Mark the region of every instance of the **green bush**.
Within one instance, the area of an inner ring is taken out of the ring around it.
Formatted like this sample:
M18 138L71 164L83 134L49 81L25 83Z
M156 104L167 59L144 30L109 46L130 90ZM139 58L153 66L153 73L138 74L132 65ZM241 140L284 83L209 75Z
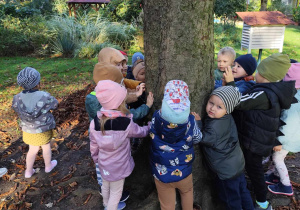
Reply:
M233 25L226 25L228 26L224 29L223 25L219 23L215 23L214 26L214 44L215 48L217 51L222 48L226 46L230 46L234 48L240 48L242 32L242 29L238 28L237 28Z
M214 8L214 12L217 18L221 18L222 22L223 20L224 26L226 23L227 25L229 20L234 20L234 24L237 17L236 12L241 12L246 10L246 1L236 0L225 0L227 1L221 0L216 0Z
M49 31L55 38L52 40L50 48L57 54L61 54L65 56L94 57L99 51L104 43L107 43L104 45L111 45L120 48L124 50L129 48L136 33L136 28L131 25L112 22L107 21L99 16L96 16L85 14L81 15L78 15L76 19L65 15L59 16L54 16L48 21Z
M45 23L45 19L41 16L37 16L29 18L22 19L14 17L8 15L4 18L0 20L0 55L27 55L36 52L41 48L43 44L47 44L50 39L50 35L47 30Z
M268 5L268 9L266 10L271 11L279 11L283 13L284 14L292 14L292 7L291 5L287 5L280 0L272 0L270 5Z
M293 20L296 22L300 23L300 6L298 6L298 7L293 9Z
M142 0L113 0L115 1L110 1L110 2L103 10L103 16L111 21L115 21L119 22L121 21L125 21L129 23L133 22L133 20L137 18L142 10Z

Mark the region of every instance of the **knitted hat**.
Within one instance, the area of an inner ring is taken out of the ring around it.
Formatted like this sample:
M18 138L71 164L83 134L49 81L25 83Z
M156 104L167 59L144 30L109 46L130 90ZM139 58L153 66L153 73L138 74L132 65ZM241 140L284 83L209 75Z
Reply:
M286 75L283 79L283 81L289 81L293 80L293 81L295 80L296 81L295 86L295 88L300 88L300 63L292 63L291 66L288 71Z
M235 59L235 63L236 62L242 66L245 71L249 76L253 74L256 69L257 65L256 59L251 55L253 54L245 54L247 55L242 55Z
M225 105L227 115L228 113L229 115L240 102L241 97L241 93L235 88L231 86L223 86L214 90L211 94L211 95L215 95L219 97Z
M17 77L17 84L22 87L26 90L29 90L35 87L39 84L40 80L40 74L36 69L29 67L27 67L20 71Z
M113 48L107 47L108 48L104 48L99 52L98 57L98 62L104 62L108 64L112 64L115 65L117 63L121 62L126 61L124 56L120 51Z
M138 63L133 69L132 72L134 76L135 80L137 76L140 70L141 71L143 69L145 69L145 65L144 62L140 62L142 63Z
M144 60L144 56L141 52L137 52L133 54L132 59L132 65L136 65L134 64L139 60L145 61Z
M116 109L120 106L125 99L127 94L127 91L125 87L117 83L110 80L101 80L103 81L99 81L95 89L97 98L102 107L107 110Z
M261 76L271 82L276 82L282 80L286 74L291 65L290 62L290 60L288 56L283 54L277 53L278 54L274 54L261 61L262 62L258 65L257 70Z
M111 80L117 83L121 83L123 76L119 69L115 66L110 64L102 63L97 63L94 68L93 73L93 79L96 84L100 81L103 80Z
M178 80L171 80L166 84L164 92L164 96L162 106L161 113L163 118L169 122L178 124L183 123L187 120L190 112L189 90L187 85L184 81Z

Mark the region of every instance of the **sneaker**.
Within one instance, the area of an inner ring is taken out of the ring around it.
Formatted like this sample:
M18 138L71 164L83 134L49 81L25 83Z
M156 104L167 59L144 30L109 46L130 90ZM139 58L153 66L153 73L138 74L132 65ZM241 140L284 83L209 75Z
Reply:
M120 202L124 202L129 198L130 194L128 191L124 190L121 197Z
M279 177L275 175L273 174L275 173L270 173L272 174L267 175L269 174L265 174L264 179L265 177L265 183L269 185L271 185L278 184L280 181L280 177Z
M121 210L125 208L126 207L126 203L124 202L119 202L117 210ZM105 207L104 210L107 210L107 207Z
M8 171L7 168L0 168L0 177L4 176L7 172Z
M268 208L263 208L257 204L256 205L254 210L272 210L272 207L270 203L269 203L267 207Z
M278 184L274 185L268 186L268 190L273 193L275 194L279 194L283 195L292 196L294 194L293 191L292 186L287 186L283 185L280 181Z

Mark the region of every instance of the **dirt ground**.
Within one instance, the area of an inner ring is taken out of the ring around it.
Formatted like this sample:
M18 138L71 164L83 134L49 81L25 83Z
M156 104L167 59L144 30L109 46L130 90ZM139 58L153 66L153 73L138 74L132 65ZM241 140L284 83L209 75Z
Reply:
M41 150L39 153L33 168L37 168L37 173L29 179L24 179L25 161L26 154L28 147L19 136L10 136L8 127L6 130L0 130L1 139L0 140L0 167L8 167L8 173L0 179L0 209L37 209L41 210L46 209L87 209L91 210L96 209L103 209L102 204L102 198L99 193L99 187L96 180L96 175L93 161L90 156L89 147L89 141L87 132L88 124L88 118L84 108L84 101L86 94L90 92L94 87L89 86L83 90L60 100L59 108L54 113L57 124L57 128L52 143L52 147L53 159L58 160L58 165L53 171L48 174L44 172L44 165ZM296 209L300 209L300 154L290 154L286 160L295 192L293 197L269 194L267 198L271 201L273 208L279 210ZM137 201L133 195L128 201L128 207L125 209L144 209L136 206ZM5 149L3 149L5 145L10 145Z

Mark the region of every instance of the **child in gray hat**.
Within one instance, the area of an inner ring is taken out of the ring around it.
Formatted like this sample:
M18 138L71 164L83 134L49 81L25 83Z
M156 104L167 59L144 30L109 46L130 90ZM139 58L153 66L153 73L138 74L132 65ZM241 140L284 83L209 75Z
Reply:
M193 112L192 113L197 121L198 125L202 131L203 136L200 142L203 146L204 154L208 164L212 171L217 174L216 181L216 186L217 184L220 199L225 202L226 209L231 210L236 209L253 210L254 208L252 199L250 193L247 188L244 173L245 160L239 142L237 129L231 113L240 102L241 94L234 87L224 86L214 90L211 94L206 107L207 116L206 116L202 125L199 115Z
M40 73L32 67L27 67L20 71L17 77L17 84L25 89L13 97L12 107L20 118L20 126L23 132L23 141L30 146L26 158L26 165L25 178L30 178L36 171L33 169L34 161L41 145L43 152L43 156L45 164L45 172L48 173L58 164L56 160L51 160L51 150L50 141L53 135L53 130L55 127L55 122L54 117L50 111L57 108L58 102L53 96L46 92L38 90L40 81Z

